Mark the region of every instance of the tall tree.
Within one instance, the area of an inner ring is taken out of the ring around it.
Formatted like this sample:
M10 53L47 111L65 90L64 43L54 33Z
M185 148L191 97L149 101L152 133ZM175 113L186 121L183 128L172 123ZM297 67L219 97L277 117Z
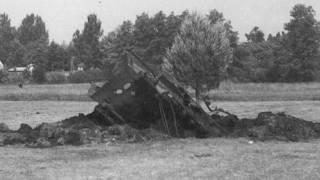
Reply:
M156 32L155 31L152 21L152 18L146 13L142 13L141 15L137 16L137 17L134 24L134 29L133 33L135 41L135 48L139 53L143 59L144 61L153 63L153 61L150 56L150 53L148 53L148 48L151 42L155 37Z
M315 75L316 67L319 66L319 61L320 35L320 29L319 23L315 18L315 11L311 6L307 6L302 4L296 4L293 8L290 14L292 18L289 23L285 24L285 29L287 32L286 45L292 55L291 57L292 61L288 67L290 69L288 77L291 81L310 81L314 79Z
M15 28L11 26L11 22L7 14L3 13L4 14L0 14L0 59L3 63L7 65L9 64L8 59L10 55L14 50L12 45L15 38Z
M204 84L208 88L217 88L226 70L227 66L230 62L232 58L232 49L230 45L225 26L220 22L212 24L209 19L201 16L196 13L187 16L182 25L180 31L176 37L172 47L167 51L168 60L172 65L172 70L177 79L195 88L196 92L196 98L199 100L201 90Z
M245 34L246 38L247 38L248 42L252 42L257 43L265 41L264 36L264 34L262 30L260 30L258 26L255 26L250 32L249 34Z
M153 25L154 34L152 40L151 40L146 53L147 53L147 56L151 58L156 64L161 64L162 62L163 55L164 55L168 46L167 43L168 30L167 25L167 18L165 14L161 11L154 15L155 16L151 19L152 27Z
M28 15L22 20L22 23L18 29L18 38L21 44L26 45L31 42L37 41L41 39L41 41L47 41L48 44L49 40L48 42L49 35L48 37L48 31L46 30L46 26L44 22L40 16L32 14Z
M268 35L267 41L272 41L276 38L273 37L271 33Z
M6 41L4 42L9 42L13 40L14 40L15 36L15 29L12 25L11 27L11 21L8 16L7 14L3 13L4 14L0 14L0 34L1 42Z
M101 28L101 22L97 17L95 14L92 14L88 15L87 20L84 25L84 28L80 34L80 31L78 30L74 33L72 42L73 42L74 51L73 52L74 56L78 59L78 63L83 63L85 64L87 68L93 67L97 67L101 66L102 56L101 48L100 45L100 41L103 34L103 32Z

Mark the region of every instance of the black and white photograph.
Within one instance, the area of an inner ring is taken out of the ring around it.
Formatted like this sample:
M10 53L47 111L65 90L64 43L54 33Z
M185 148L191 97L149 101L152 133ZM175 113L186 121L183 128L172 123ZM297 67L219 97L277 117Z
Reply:
M178 180L320 180L320 0L0 0L0 180Z

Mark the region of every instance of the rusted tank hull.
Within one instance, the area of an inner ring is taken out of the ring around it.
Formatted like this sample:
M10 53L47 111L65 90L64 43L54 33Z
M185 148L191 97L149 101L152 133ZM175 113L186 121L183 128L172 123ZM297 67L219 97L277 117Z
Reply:
M172 78L162 73L154 73L142 63L136 59L132 59L125 64L120 73L107 83L101 87L96 89L90 93L91 98L100 103L96 108L97 114L101 114L109 124L117 123L116 124L126 123L134 127L139 129L143 128L154 127L163 131L172 136L182 137L189 136L205 137L209 134L212 136L220 136L221 132L218 127L210 126L211 118L191 97L179 83Z

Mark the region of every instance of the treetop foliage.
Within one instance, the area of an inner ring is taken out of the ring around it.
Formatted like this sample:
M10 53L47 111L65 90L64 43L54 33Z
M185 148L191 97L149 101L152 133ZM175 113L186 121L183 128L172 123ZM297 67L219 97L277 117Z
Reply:
M258 43L256 42L261 42L265 41L264 37L264 33L260 30L258 26L255 26L250 32L249 34L245 34L246 37L249 42L253 42Z
M231 21L228 21L224 18L223 13L221 13L215 9L212 9L207 16L211 23L214 24L218 23L219 22L223 24L227 31L227 34L230 44L231 47L234 48L237 46L239 38L238 37L238 33L237 31L233 31L233 28L231 24Z
M18 38L21 44L26 45L31 42L33 42L41 39L48 42L48 38L49 38L47 30L44 22L40 16L32 14L28 15L22 20L22 23L18 29Z
M320 33L320 29L319 22L315 18L315 12L311 6L306 6L302 4L296 4L293 8L290 14L292 18L289 23L285 24L285 30L287 31L285 43L287 48L290 53L290 62L291 66L289 66L290 71L293 81L311 81L315 79L315 74L319 65Z
M77 64L84 63L86 67L97 67L101 66L102 53L100 49L100 41L103 34L103 30L101 28L101 22L97 17L95 14L90 14L87 18L87 22L85 22L84 27L84 28L80 33L80 30L76 30L76 31L73 36L72 43L72 52L73 56L77 58Z

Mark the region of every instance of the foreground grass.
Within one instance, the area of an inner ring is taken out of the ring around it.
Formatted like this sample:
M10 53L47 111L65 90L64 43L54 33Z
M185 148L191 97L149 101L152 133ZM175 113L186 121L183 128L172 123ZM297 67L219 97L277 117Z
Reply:
M210 97L217 101L278 101L282 100L287 101L316 100L320 100L320 83L291 83L293 84L285 83L236 83L224 82L219 89L210 91ZM44 85L26 85L21 89L16 85L0 85L0 100L22 101L21 100L27 101L32 100L50 100L73 101L92 101L87 95L87 92L90 86L89 84L58 84L56 85L50 84Z
M320 144L318 140L305 143L261 142L257 142L253 144L249 144L247 139L226 139L218 138L216 139L176 139L158 142L131 144L92 145L75 147L69 146L46 149L28 149L20 146L0 147L0 175L1 179L31 179L35 180L40 179L241 179L245 180L256 179L320 179Z

